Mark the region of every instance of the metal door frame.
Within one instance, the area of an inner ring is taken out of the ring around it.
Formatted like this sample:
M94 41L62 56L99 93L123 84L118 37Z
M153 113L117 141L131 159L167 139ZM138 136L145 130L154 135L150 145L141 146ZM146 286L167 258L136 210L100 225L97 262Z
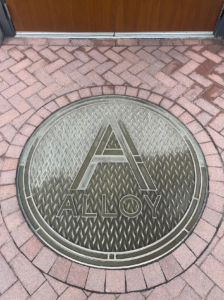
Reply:
M15 29L12 22L11 18L6 2L4 0L0 0L0 24L2 28L4 35L4 36L9 37L14 37L16 33Z

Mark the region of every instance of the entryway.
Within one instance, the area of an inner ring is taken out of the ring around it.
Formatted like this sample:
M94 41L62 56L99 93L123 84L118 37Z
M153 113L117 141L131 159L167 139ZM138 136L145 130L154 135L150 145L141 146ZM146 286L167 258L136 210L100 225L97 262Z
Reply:
M220 12L223 0L205 0L201 1L191 0L80 0L20 0L6 0L11 16L16 31L47 32L58 32L107 33L112 36L116 33L125 32L136 32L187 31L213 31Z

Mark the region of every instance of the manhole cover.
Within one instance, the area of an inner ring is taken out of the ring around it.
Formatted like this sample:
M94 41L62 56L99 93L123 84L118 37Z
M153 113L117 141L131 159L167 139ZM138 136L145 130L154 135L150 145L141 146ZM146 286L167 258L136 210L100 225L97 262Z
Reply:
M159 107L139 99L117 96L107 96L105 97L95 97L74 103L59 110L42 123L28 141L20 159L17 181L21 207L29 224L37 236L52 249L67 258L91 266L110 268L126 268L141 265L155 260L170 252L186 238L197 223L206 201L207 185L207 172L203 155L196 141L183 124L166 111Z

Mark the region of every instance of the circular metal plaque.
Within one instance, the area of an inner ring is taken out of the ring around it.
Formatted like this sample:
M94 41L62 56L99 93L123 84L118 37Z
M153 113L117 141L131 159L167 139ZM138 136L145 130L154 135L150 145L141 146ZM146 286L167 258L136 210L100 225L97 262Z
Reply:
M27 143L21 157L18 170L17 183L20 203L26 219L37 236L54 251L72 260L91 266L106 268L127 268L144 264L158 259L171 251L184 241L197 223L205 204L207 193L207 171L203 155L196 141L186 127L172 115L160 107L136 98L117 96L94 97L71 104L53 114L39 126Z

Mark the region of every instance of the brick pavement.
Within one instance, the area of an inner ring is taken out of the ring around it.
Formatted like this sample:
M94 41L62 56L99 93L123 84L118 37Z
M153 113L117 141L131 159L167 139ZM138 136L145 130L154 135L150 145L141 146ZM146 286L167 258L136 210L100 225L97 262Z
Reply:
M223 170L224 148L224 47L221 41L213 39L164 39L160 40L142 39L95 40L83 39L72 40L66 39L36 39L6 38L0 50L0 174L0 299L50 299L117 299L121 300L136 299L162 300L177 299L199 299L218 300L224 299L224 223L222 219L224 203L224 177ZM144 267L125 271L98 270L76 264L58 256L42 244L33 234L27 225L18 205L15 182L17 164L22 150L28 138L39 124L57 109L82 98L105 94L116 94L133 96L148 100L163 107L180 119L192 133L200 144L207 162L209 177L209 196L202 218L189 238L171 254L157 262Z

